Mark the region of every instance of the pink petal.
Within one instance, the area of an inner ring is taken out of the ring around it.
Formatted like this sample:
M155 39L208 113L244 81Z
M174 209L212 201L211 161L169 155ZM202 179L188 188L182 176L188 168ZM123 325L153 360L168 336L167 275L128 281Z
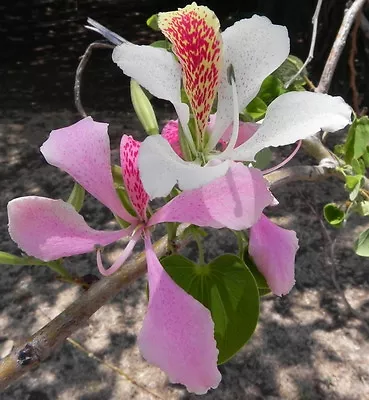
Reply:
M235 147L236 148L250 139L257 130L259 126L258 124L254 123L249 123L240 122L239 126L238 137L236 142ZM231 137L233 124L231 124L224 133L221 139L221 141L228 143Z
M170 120L164 127L162 131L161 136L165 138L168 141L172 148L176 153L176 154L182 158L182 153L180 145L179 135L178 128L178 120Z
M163 222L186 222L201 226L206 226L216 228L228 227L229 229L239 230L248 228L257 222L264 208L272 203L274 198L270 192L266 181L259 170L245 167L242 163L233 163L225 176L216 179L201 188L188 191L182 193L164 206L157 212L153 216L149 221L149 225L154 225Z
M149 199L149 197L144 189L140 178L138 166L138 153L141 143L135 140L131 136L123 135L120 148L122 171L124 181L126 189L132 204L136 211L143 221L146 221L146 209Z
M123 207L115 190L114 184L111 172L110 151L110 144L107 130L108 124L96 122L90 117L84 119L70 126L52 131L49 138L41 147L41 151L48 163L61 169L70 175L90 193L113 212L128 222L132 222L136 219L130 215Z
M29 255L36 257L44 261L55 260L62 257L86 253L92 251L98 246L104 246L132 233L132 228L116 231L98 231L93 229L88 226L82 216L76 212L73 206L61 200L54 200L46 198L34 196L16 198L8 203L9 233L14 242L24 251Z
M266 217L262 215L258 222L250 228L249 252L258 268L265 277L269 286L274 294L279 295L283 295L288 293L295 283L294 274L295 257L298 247L298 240L294 231L285 229L278 226L272 222Z
M215 388L220 384L221 376L217 368L217 360L218 352L214 335L214 324L209 310L173 282L161 265L152 247L149 235L145 235L146 256L148 269L149 293L149 305L138 340L139 347L144 358L149 362L157 366L167 373L171 382L184 384L191 393L204 394L211 388Z

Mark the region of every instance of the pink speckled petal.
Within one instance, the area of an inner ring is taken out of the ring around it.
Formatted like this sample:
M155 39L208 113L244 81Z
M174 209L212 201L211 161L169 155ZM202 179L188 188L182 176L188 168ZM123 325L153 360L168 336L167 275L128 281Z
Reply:
M146 256L148 269L149 293L149 305L138 340L138 344L143 357L149 362L157 366L167 373L172 383L180 383L186 386L188 391L198 394L204 394L211 388L215 388L220 384L221 376L217 368L217 360L218 352L214 335L214 324L209 310L173 282L161 265L154 251L148 233L145 237Z
M8 203L9 233L14 242L24 251L29 255L36 257L44 261L55 260L62 257L86 253L94 250L96 246L104 246L116 241L121 238L128 235L132 232L132 228L116 231L98 231L93 229L88 226L82 216L76 212L73 206L61 200L54 200L46 198L34 196L16 198Z
M180 145L178 126L178 120L170 120L164 127L161 134L168 142L171 146L175 153L182 158L182 153Z
M269 220L266 216L262 215L258 222L250 228L249 253L253 258L259 270L265 277L269 286L273 293L280 296L288 293L295 283L294 274L295 257L298 247L298 240L294 231L285 229L278 226Z
M142 221L146 221L146 209L149 199L147 194L144 189L140 178L138 166L138 153L141 143L133 139L131 136L123 135L121 142L120 150L122 170L123 177L126 189L132 204Z
M259 170L245 167L242 163L233 163L225 176L214 180L210 183L198 189L184 192L179 195L156 212L150 220L148 225L153 225L163 222L186 222L201 226L206 226L216 228L226 227L236 230L246 229L253 225L259 218L264 208L272 203L274 198L270 192L266 181Z
M131 222L135 220L123 207L115 190L111 172L110 151L110 144L107 130L108 124L93 121L92 117L88 117L70 126L52 131L49 138L41 147L41 151L48 163L61 169L69 174L84 188L112 211L126 221Z

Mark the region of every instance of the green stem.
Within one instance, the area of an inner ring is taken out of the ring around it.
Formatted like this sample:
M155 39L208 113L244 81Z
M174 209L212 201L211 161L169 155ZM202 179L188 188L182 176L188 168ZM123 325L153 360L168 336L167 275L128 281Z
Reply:
M48 267L62 277L66 281L75 283L75 278L61 265L60 261L53 261L51 262L43 264Z
M175 244L178 224L176 223L170 222L172 223L166 223L168 246L168 251L170 254L174 254L177 252Z
M200 236L198 235L194 235L194 239L198 247L198 263L201 265L205 265L205 253L202 241Z
M241 259L243 259L244 251L247 245L247 240L243 231L233 231L235 230L231 231L234 233L237 239L238 249L238 254Z

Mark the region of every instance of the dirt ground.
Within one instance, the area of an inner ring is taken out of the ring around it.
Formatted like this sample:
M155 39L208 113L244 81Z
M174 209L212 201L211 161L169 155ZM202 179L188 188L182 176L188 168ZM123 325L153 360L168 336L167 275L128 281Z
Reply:
M316 184L296 183L274 192L281 204L269 212L281 226L297 230L300 243L296 266L296 285L289 295L282 298L267 296L262 300L260 322L253 338L233 359L220 367L224 379L218 389L201 397L205 399L257 399L316 400L321 399L358 400L369 398L369 342L365 324L347 313L342 298L332 282L332 266L326 262L326 240L319 221L323 204L332 199L344 199L341 183L334 181ZM1 400L38 400L147 399L190 400L198 397L189 394L179 385L171 385L163 372L143 361L135 342L146 310L145 280L141 279L122 292L93 316L85 327L71 337L105 362L97 361L68 341L45 363L0 395ZM38 149L52 129L68 125L79 118L71 109L47 113L35 113L12 109L0 114L0 179L2 191L0 201L0 250L20 253L7 234L6 203L13 198L22 195L38 195L65 199L71 187L71 179L45 162ZM0 284L0 355L5 356L13 344L36 331L82 294L80 289L56 280L53 272L43 267L2 266ZM354 220L342 231L329 231L337 239L335 268L338 280L352 306L369 319L369 263L367 259L355 256L352 250L352 241L364 227ZM93 112L94 119L110 122L113 157L117 159L119 138L122 132L140 137L138 125L131 113ZM93 227L101 229L114 226L113 216L92 198L88 198L81 212ZM209 258L226 251L231 251L235 244L232 235L224 231L211 232L207 240ZM88 273L97 274L94 255L73 257L68 266L69 270L81 275ZM113 260L120 248L116 244L107 255L108 259ZM161 124L170 116L169 111L163 110ZM120 373L109 368L105 363L110 363L121 369ZM300 162L306 161L306 157L300 155Z

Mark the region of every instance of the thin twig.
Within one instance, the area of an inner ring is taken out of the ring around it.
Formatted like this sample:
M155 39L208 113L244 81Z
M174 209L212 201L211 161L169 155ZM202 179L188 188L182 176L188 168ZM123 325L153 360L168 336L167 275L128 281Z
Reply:
M163 398L158 395L150 390L146 387L140 384L115 365L108 362L92 353L81 344L75 340L70 338L65 339L75 348L87 355L90 358L98 362L121 376L141 390L145 392L158 399L163 400Z
M357 52L357 33L360 26L361 19L361 15L357 15L355 23L351 35L351 48L348 59L348 63L350 74L350 87L352 91L352 103L353 109L357 115L359 113L359 95L356 82L356 78L357 74L355 66L355 60Z
M81 101L81 93L82 79L85 68L90 58L93 49L113 49L114 47L113 45L106 43L97 41L90 44L87 48L80 61L76 70L75 78L74 91L74 95L75 105L78 111L83 118L87 117L87 113L85 111Z
M312 23L313 27L311 43L308 56L301 68L298 71L285 85L286 90L290 85L291 85L304 70L314 57L314 51L316 42L318 23L319 16L323 0L318 0L316 8L314 14L312 18Z
M368 334L369 334L369 324L365 316L353 308L350 304L347 299L344 291L338 281L337 276L337 264L335 254L335 250L338 237L332 240L331 236L327 229L325 224L321 217L313 206L308 202L307 204L312 211L315 215L320 225L327 245L326 249L328 250L326 253L326 262L331 268L331 278L335 288L343 301L348 312L352 314L356 318L361 321Z
M346 9L343 20L333 45L330 52L328 59L326 63L322 74L320 80L318 87L316 88L316 92L326 93L329 89L338 61L345 45L352 25L363 6L367 0L355 0L350 7Z

